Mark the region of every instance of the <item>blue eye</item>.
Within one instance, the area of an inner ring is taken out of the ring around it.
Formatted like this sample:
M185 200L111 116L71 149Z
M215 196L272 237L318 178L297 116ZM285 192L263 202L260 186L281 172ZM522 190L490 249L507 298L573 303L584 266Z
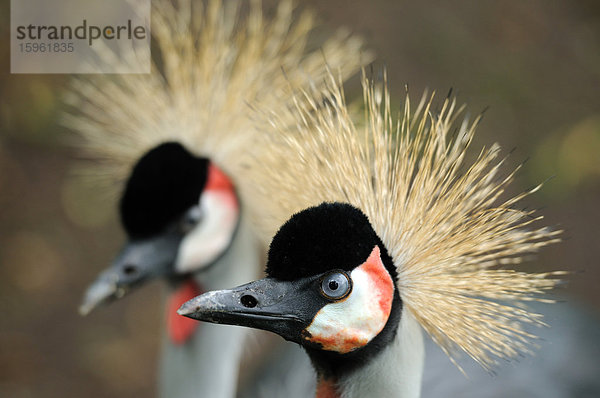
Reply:
M348 295L352 288L352 284L349 277L346 273L340 272L335 272L327 275L322 279L321 286L321 290L324 296L330 299L337 300L344 298Z
M196 205L191 208L187 211L183 217L181 224L181 228L184 233L186 233L190 231L200 222L203 217L203 213L201 207Z

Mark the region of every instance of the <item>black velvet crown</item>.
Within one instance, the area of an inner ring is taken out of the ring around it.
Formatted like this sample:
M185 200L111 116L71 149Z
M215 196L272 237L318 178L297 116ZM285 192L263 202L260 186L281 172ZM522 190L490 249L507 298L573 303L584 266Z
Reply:
M373 229L366 215L360 210L350 204L342 203L323 203L319 206L308 208L295 214L282 226L272 240L269 250L266 271L268 276L282 280L294 280L323 273L330 270L339 269L350 271L365 261L377 244L380 248L382 261L395 280L397 275L393 262L389 256L385 247Z
M132 239L148 237L162 232L168 224L173 222L192 206L197 203L206 183L208 170L208 159L195 157L180 144L173 142L161 144L147 152L135 165L125 187L120 203L121 221L127 233Z

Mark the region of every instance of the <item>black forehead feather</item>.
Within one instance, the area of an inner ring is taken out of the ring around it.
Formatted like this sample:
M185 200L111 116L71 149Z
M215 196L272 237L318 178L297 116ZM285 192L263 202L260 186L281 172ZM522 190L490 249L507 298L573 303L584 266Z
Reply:
M350 204L342 203L323 203L319 206L308 208L292 216L280 229L272 240L269 251L266 271L268 276L282 280L294 280L323 273L330 270L339 269L350 271L367 259L376 244L380 247L383 262L395 278L396 272L383 244L373 229L366 215L360 210Z
M122 223L126 231L131 238L143 238L159 233L170 223L180 216L189 208L198 202L201 193L206 183L208 166L208 159L195 157L180 144L173 142L169 142L158 145L143 155L134 167L125 187L120 203L120 211Z

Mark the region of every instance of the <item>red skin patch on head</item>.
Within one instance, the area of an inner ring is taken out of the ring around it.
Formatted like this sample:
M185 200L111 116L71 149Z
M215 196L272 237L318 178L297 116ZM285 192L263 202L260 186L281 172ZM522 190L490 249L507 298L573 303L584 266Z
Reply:
M218 191L219 190L233 190L233 184L227 175L213 163L211 162L208 169L208 176L205 188L203 189L208 190Z
M340 398L341 396L338 391L335 382L329 379L318 378L316 393L316 398Z
M202 291L197 283L193 279L189 278L178 287L170 296L167 305L167 330L170 341L176 345L181 345L188 341L199 325L197 321L178 315L177 310L186 302L202 293Z
M375 246L365 263L364 263L359 267L369 275L372 281L376 286L379 293L379 306L384 313L389 316L393 299L394 291L394 286L393 281L389 273L383 264L380 255L380 250L378 246Z
M215 164L211 162L208 169L208 176L204 191L207 192L212 192L219 193L222 202L227 203L230 207L235 208L239 207L233 184L227 175L219 168Z

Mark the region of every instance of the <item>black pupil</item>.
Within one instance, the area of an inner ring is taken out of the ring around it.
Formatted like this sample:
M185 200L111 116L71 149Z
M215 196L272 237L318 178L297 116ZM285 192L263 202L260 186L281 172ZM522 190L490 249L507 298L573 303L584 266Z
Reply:
M334 280L330 280L332 281L329 281L328 286L331 290L337 290L339 286L338 282Z

